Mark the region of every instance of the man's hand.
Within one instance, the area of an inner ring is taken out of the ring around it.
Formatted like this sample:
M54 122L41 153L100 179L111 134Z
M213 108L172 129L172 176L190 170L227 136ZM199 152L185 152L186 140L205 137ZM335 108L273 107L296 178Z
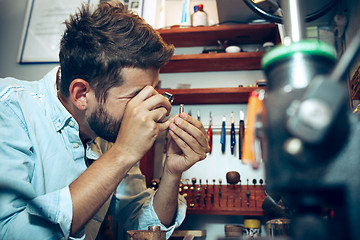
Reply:
M160 132L166 130L169 126L170 122L168 121L162 122L164 118L168 115L171 109L171 105L167 98L160 94L151 86L147 86L128 102L117 139L115 143L126 152L125 154L131 159L140 160L145 153L150 149Z
M165 166L165 170L172 175L179 176L197 162L206 158L206 154L208 153L210 149L208 141L208 136L201 122L198 121L187 114L183 112L182 114L174 116L170 119L171 123L169 127L169 133L171 137L167 153L167 158Z
M135 163L140 160L143 156L151 147L160 131L167 129L170 123L169 121L162 123L163 119L167 116L171 108L170 102L163 96L156 92L153 87L147 86L140 91L135 97L128 97L128 102L123 116L121 125L117 139L111 148L106 152L97 160L73 182L69 186L70 191L73 204L73 220L71 226L71 234L78 232L94 215L114 191L120 182Z
M208 142L208 136L202 124L201 123L185 113L173 116L170 120L169 132L171 139L168 146L167 155L161 182L159 188L154 197L154 209L162 223L166 226L173 224L175 215L178 205L178 188L180 179L183 172L199 161L205 159L206 155L210 149Z

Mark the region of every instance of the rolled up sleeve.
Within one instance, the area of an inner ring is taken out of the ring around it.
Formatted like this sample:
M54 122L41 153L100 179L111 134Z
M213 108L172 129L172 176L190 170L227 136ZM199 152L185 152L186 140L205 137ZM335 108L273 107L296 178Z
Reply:
M72 219L72 202L69 188L68 186L61 190L37 197L28 202L26 209L29 214L36 216L41 217L55 224L58 224L65 239L69 237Z
M141 214L139 214L139 229L147 229L148 226L160 226L161 230L162 230L166 231L166 235L167 239L170 238L171 235L176 228L180 226L184 219L186 214L186 210L187 206L186 201L183 197L179 195L178 202L178 206L176 215L174 223L172 226L166 227L162 224L157 215L153 207L153 203L154 193L153 194L152 192L151 197L147 198L143 205L141 212Z
M24 239L24 235L28 239L69 239L70 228L72 219L72 212L70 192L68 186L62 189L51 193L36 197L30 200L26 200L31 196L31 189L24 190L26 186L31 186L25 183L22 184L18 181L13 181L10 183L4 178L0 178L0 183L2 190L0 196L0 218L1 216L0 227L1 230L0 235L7 239ZM83 238L83 236L79 236L79 240Z
M155 191L151 189L146 189L145 180L137 164L128 173L119 186L111 204L111 209L112 213L120 223L125 230L147 230L149 226L160 226L161 230L167 231L165 232L168 239L173 232L184 220L186 213L186 201L183 197L179 195L178 202L178 206L174 223L171 227L165 227L160 221L153 207L153 202Z

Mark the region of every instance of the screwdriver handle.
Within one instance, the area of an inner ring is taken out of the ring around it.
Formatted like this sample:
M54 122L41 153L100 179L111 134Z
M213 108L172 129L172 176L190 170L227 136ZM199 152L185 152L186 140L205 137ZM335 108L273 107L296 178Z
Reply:
M235 136L235 126L233 122L231 125L231 153L233 156L234 152L234 148L236 143Z
M222 124L221 134L220 141L222 149L221 148L223 154L225 151L225 121L223 121Z
M240 120L239 125L239 159L241 159L242 154L242 150L244 135L244 120Z
M261 111L263 104L262 105L262 100L259 99L259 92L255 91L253 91L250 95L248 103L247 114L247 126L246 130L244 134L244 138L242 156L242 162L248 164L253 164L256 162L255 153L254 147L256 138L255 137L255 127L257 114Z
M210 148L209 153L212 153L212 138L213 140L212 134L212 130L211 125L210 125L207 131L207 132L209 143Z

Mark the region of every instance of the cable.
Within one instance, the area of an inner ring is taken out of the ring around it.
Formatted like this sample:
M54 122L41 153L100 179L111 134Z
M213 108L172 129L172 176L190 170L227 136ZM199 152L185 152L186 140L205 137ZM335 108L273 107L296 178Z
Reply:
M246 5L253 11L261 17L269 21L283 24L283 19L282 17L273 15L268 13L259 7L251 0L243 0ZM331 0L322 8L314 12L307 15L306 14L305 20L306 22L310 22L317 19L325 14L334 6L337 1L338 0Z

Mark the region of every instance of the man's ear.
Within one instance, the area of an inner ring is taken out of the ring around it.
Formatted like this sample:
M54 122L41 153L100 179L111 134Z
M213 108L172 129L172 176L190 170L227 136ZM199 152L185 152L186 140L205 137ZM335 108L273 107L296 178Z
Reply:
M88 94L91 89L90 86L88 82L82 79L74 79L71 83L69 88L70 96L71 99L74 104L75 105L76 105L79 110L85 110L87 107L88 100L87 97L87 92Z

